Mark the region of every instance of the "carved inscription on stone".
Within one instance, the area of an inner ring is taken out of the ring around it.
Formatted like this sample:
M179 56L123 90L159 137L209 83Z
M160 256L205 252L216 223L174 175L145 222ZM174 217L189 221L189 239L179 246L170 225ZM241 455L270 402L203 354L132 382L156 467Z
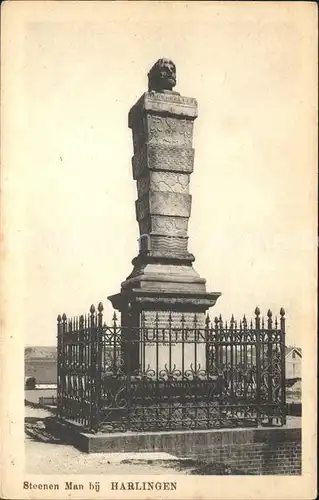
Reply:
M144 326L150 328L154 328L156 325L156 321L157 319L157 324L160 329L168 329L170 324L169 318L171 317L171 328L181 328L182 324L182 316L184 319L184 328L193 329L196 323L197 328L205 328L205 313L180 312L174 311L169 314L169 311L144 311Z
M142 299L137 297L136 301L140 303L144 303L147 301L151 306L157 306L159 303L164 304L168 307L184 305L190 308L193 306L205 306L206 309L211 306L215 304L216 300L190 297L185 296L183 297L168 297L170 298L162 297L160 299L157 297L149 297L145 300L144 296ZM203 291L205 291L205 287L203 283Z
M147 234L151 232L159 235L182 236L186 237L187 235L188 219L181 217L157 216L151 216L144 219L139 222L140 234Z
M189 174L193 172L194 156L194 149L190 148L185 148L178 146L165 146L157 144L146 144L139 150L138 150L132 158L133 176L135 180L142 176L146 175L148 169L152 170L178 172Z
M148 152L147 157L148 167L154 170L163 170L175 172L183 172L188 174L193 172L194 156L194 149L188 147L172 146L165 146L161 144L148 144L147 148Z
M192 142L193 122L186 119L178 119L173 117L169 117L153 115L148 115L147 118L148 138L148 142L165 144L170 145L184 145L191 148Z
M184 96L166 93L166 94L155 92L151 92L153 93L146 93L145 97L150 101L156 101L164 103L177 103L181 105L185 105L190 106L195 109L197 108L197 101L195 98Z
M187 252L187 248L188 238L179 237L175 236L163 236L151 235L151 250L164 255L169 255L167 254L178 256L184 256Z
M187 117L188 119L195 120L198 115L198 107L196 99L178 95L174 93L164 93L152 91L150 92L145 92L137 102L131 109L129 113L129 127L134 128L135 121L145 114L143 113L163 114L178 117Z
M191 205L191 195L187 194L155 191L156 192L150 192L150 214L155 215L177 216L186 217L190 217Z
M192 313L184 313L182 322L182 313L178 312L172 312L170 316L168 311L145 311L143 316L144 318L141 324L144 328L141 334L141 347L145 356L145 361L144 370L152 370L156 372L163 371L162 375L169 373L173 373L174 377L184 375L190 370L189 374L205 370L206 364L206 353L205 318L203 313L196 314Z
M151 216L151 223L152 231L161 234L169 234L175 236L187 236L188 218L179 217L159 216Z
M189 189L189 175L185 174L181 174L170 172L151 172L150 177L150 189L157 191L166 191L178 193L188 193Z
M143 106L149 112L160 114L169 114L173 116L184 117L182 116L195 120L198 115L198 108L196 99L169 93L162 94L157 92L149 92L144 94L142 100L141 99L137 105L140 113Z
M170 172L151 172L149 175L137 178L137 190L139 198L149 191L163 191L180 193L184 193L188 194L189 188L189 175L185 174L181 174Z

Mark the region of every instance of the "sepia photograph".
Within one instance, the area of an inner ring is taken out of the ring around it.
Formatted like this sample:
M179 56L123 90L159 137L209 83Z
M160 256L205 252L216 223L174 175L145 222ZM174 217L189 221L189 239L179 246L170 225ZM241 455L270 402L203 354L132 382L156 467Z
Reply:
M2 6L1 183L1 318L4 334L1 350L2 402L10 410L1 413L2 428L1 489L6 498L314 498L316 493L316 311L317 263L316 119L317 23L315 6L310 3L274 2L21 2L8 2Z

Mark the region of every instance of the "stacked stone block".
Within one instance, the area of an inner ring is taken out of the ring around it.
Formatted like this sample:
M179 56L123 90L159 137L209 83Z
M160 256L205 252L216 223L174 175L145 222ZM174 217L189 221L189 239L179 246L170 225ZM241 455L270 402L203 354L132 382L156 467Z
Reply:
M121 285L121 292L109 297L114 307L120 311L122 327L142 327L153 328L155 319L162 328L168 328L168 319L170 316L170 327L174 329L181 328L181 318L183 314L185 328L193 328L195 320L198 328L204 328L205 314L208 308L214 305L221 293L206 293L206 279L200 277L193 267L194 257L188 250L188 223L191 213L190 177L194 167L193 128L198 112L196 99L182 96L173 90L176 80L176 70L174 62L162 59L154 65L149 74L149 88L129 111L128 124L132 131L133 143L132 171L137 189L137 199L135 203L136 218L139 226L140 242L139 254L132 260L133 268L131 273ZM198 347L195 357L203 369L206 361L205 344ZM131 367L140 365L141 350L133 348ZM171 345L174 350L169 357L175 360L181 359L181 344ZM154 362L154 353L151 348L145 355L142 364L146 366ZM190 346L184 365L193 363L194 359L193 351ZM166 354L162 350L160 364L164 367Z
M192 98L183 97L174 93L170 94L164 94L153 92L146 92L131 110L129 114L129 126L132 130L133 138L134 155L132 159L133 177L137 184L136 218L139 224L140 235L149 235L149 246L140 250L147 252L152 256L163 257L173 257L179 259L188 258L188 222L191 212L191 196L189 192L190 175L193 171L194 159L194 149L192 148L193 124L197 116L197 101Z

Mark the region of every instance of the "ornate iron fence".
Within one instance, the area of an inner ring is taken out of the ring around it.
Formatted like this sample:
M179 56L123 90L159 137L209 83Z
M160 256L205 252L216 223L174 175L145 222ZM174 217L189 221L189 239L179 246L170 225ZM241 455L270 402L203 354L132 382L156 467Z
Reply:
M223 427L269 425L284 425L286 420L285 388L285 312L281 308L279 321L268 311L266 320L260 317L260 310L256 308L254 321L247 322L245 316L239 323L232 318L228 324L220 317L211 322L207 315L205 328L198 328L195 314L193 328L185 328L185 321L182 316L180 327L176 328L170 319L168 328L160 328L157 315L152 328L146 327L142 318L140 327L132 328L119 326L115 313L110 327L103 323L103 306L100 302L97 312L92 305L88 315L68 319L65 314L58 316L58 376L57 417L92 431L146 431L184 429L205 429Z

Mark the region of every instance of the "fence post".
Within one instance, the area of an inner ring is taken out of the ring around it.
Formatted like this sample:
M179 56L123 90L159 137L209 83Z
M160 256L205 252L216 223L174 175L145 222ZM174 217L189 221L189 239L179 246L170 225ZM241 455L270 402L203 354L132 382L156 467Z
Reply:
M281 365L281 391L282 417L282 425L286 425L286 388L285 383L286 379L285 360L285 312L284 308L280 308L280 343Z
M117 371L118 367L118 359L117 332L117 317L115 311L114 312L112 319L113 327L112 325L113 333L113 343L112 364L112 374L115 375ZM123 349L121 349L121 353L120 351L121 357L123 354Z
M98 305L98 320L96 332L97 336L96 348L97 350L97 363L96 368L97 366L96 379L96 418L97 430L100 426L101 420L101 410L102 376L102 365L103 343L104 339L103 334L103 313L104 307L101 301Z
M230 322L230 327L229 331L230 335L230 366L231 364L230 373L231 393L231 403L234 404L234 348L236 348L234 340L234 328L235 320L234 322L234 317L232 314Z
M145 312L143 311L140 316L140 330L139 337L140 341L139 352L140 363L141 373L145 374L147 370L147 365L146 367L145 363L146 341L148 340L148 335L146 326L146 321ZM157 349L156 353L158 356L158 351ZM158 358L156 355L156 359L159 359ZM157 343L156 346L157 348Z
M243 351L243 360L244 374L245 372L246 373L248 362L248 345L247 324L247 320L245 314L244 314L242 322L243 332L242 336L243 346L242 345ZM247 375L245 373L244 377L244 383L243 390L244 398L248 397L247 396L248 386Z
M260 371L261 363L260 354L261 350L260 339L260 309L256 306L255 313L255 318L256 340L256 392L257 414L257 426L259 427L261 424L261 410L260 402L261 380L261 375Z
M61 370L60 368L61 380L60 384L61 386L61 416L65 416L66 409L65 404L65 396L66 388L68 391L68 387L66 387L66 380L67 374L65 369L66 361L66 351L65 336L67 329L67 317L64 312L62 316L61 339Z
M84 362L84 317L82 314L79 318L79 364L82 369Z
M273 392L272 388L273 380L273 369L272 371L273 363L273 345L272 316L272 312L268 309L267 316L268 317L267 324L267 330L268 340L267 353L268 375L268 402L271 406L273 402ZM271 426L273 422L273 418L269 417L268 421Z
M61 378L62 358L62 319L60 313L57 318L57 415L59 418L62 416L61 411L62 411L61 404L61 382L62 376Z
M126 369L125 373L126 381L126 386L127 410L125 426L126 430L131 430L131 408L132 402L131 395L131 381L133 372L135 369L135 365L132 366L132 346L133 350L137 342L132 341L132 336L135 340L134 327L125 328L124 337L126 357ZM135 327L138 335L137 338L141 338L140 337L141 332L140 319L137 327ZM129 317L131 316L131 303L128 303L128 309L127 313ZM140 369L140 354L139 352L138 363L138 373ZM132 325L131 317L128 323Z
M90 372L90 389L91 387L90 396L90 430L96 432L98 429L99 420L98 417L98 404L97 397L98 399L97 376L97 362L98 358L97 347L97 337L96 314L94 305L91 305L90 312L89 328L90 338L91 361Z
M205 354L206 364L205 368L206 374L206 379L208 379L210 372L210 364L211 366L210 357L211 348L210 341L210 318L208 312L205 319L205 344L206 350Z

